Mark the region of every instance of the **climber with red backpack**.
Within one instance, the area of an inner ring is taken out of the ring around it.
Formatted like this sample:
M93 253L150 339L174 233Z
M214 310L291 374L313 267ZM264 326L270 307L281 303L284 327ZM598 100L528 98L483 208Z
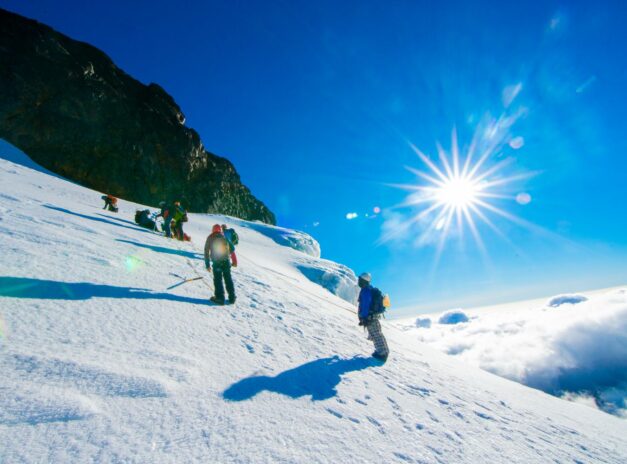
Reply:
M228 294L228 304L234 304L236 299L233 282L231 274L231 248L230 243L225 237L219 224L215 224L212 229L212 233L207 238L205 245L204 252L205 266L208 272L213 272L214 294L210 299L211 302L220 305L226 304L224 287L226 286L226 290Z
M117 201L118 199L112 195L108 194L104 195L100 198L105 202L103 209L107 209L112 212L118 212Z

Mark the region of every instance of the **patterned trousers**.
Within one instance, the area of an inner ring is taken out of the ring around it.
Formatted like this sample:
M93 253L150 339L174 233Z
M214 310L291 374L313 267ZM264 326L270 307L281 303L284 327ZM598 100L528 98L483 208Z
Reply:
M375 352L379 355L387 357L389 355L389 351L387 343L382 331L381 325L379 319L374 319L368 322L366 326L368 333L368 339L373 341L375 348Z

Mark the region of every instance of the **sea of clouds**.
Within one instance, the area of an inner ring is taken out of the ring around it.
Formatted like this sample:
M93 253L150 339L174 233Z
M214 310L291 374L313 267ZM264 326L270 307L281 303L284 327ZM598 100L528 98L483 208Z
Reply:
M592 296L576 295L558 295L539 305L516 309L463 311L457 310L431 317L422 317L415 320L411 329L421 341L433 344L446 353L457 356L493 373L560 397L594 406L607 412L627 418L627 287Z

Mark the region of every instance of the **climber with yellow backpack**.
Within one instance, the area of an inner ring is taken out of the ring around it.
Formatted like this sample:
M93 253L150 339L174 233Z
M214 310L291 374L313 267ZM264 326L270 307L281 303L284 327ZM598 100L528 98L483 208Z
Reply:
M370 273L363 273L359 276L358 283L360 288L358 314L360 326L364 326L368 333L368 339L374 342L375 352L371 355L376 359L385 362L389 354L389 349L385 338L382 332L381 325L379 319L384 316L385 311L390 305L390 300L388 295L384 295L379 289L371 285L372 278Z

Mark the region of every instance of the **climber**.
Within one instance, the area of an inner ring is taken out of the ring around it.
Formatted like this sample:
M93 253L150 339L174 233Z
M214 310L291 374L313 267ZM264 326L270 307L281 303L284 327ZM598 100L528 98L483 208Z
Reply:
M366 272L359 275L358 284L361 289L358 300L359 304L358 309L359 325L364 326L368 333L368 339L374 342L375 350L372 356L377 359L384 362L388 359L389 351L386 340L382 332L381 325L379 319L385 310L384 297L380 291L371 285L371 274Z
M211 297L210 302L221 305L225 304L225 298L224 285L228 294L228 304L234 304L236 300L233 281L231 275L231 264L230 257L231 251L229 242L222 233L221 225L217 224L212 227L212 232L207 238L204 251L205 266L208 272L213 272L213 279L215 290L215 294Z
M164 200L159 203L160 210L155 219L160 217L163 218L163 224L162 228L164 233L166 237L170 238L172 236L171 231L171 227L170 225L173 217L172 214L172 207L168 205Z
M103 208L113 212L118 212L117 202L117 198L109 194L101 196L101 199L104 200L105 204Z
M154 221L150 212L148 209L143 210L136 210L135 217L135 223L143 227L151 230L158 231L156 222Z
M180 201L175 201L171 210L170 210L174 224L172 227L172 231L175 238L182 241L186 238L183 230L183 223L188 221L187 212L181 205Z

